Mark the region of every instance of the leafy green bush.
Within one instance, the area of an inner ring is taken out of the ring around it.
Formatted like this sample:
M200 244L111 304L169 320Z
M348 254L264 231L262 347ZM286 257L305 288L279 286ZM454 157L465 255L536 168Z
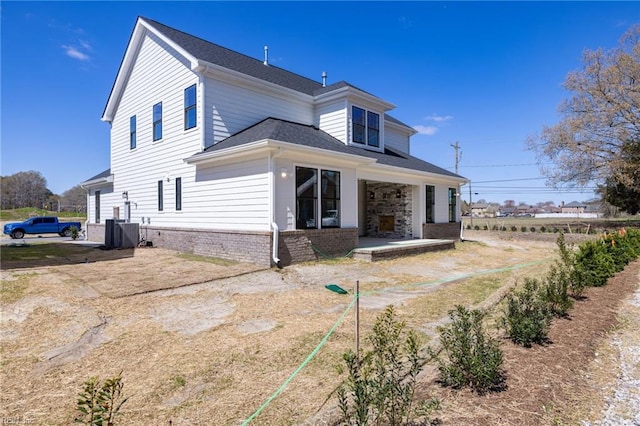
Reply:
M88 380L84 382L84 387L82 392L78 394L77 409L79 413L75 420L76 423L80 423L91 426L114 426L114 420L121 408L128 398L123 398L122 391L124 384L122 381L122 371L117 376L107 379L102 383L98 377L92 377Z
M389 306L376 320L372 333L367 339L372 346L372 350L365 352L360 356L350 351L343 355L349 375L337 390L338 405L342 413L344 423L348 425L388 424L397 425L408 423L414 415L428 418L432 411L439 408L439 401L434 398L420 403L417 407L412 407L417 377L428 360L427 355L420 352L417 334L413 331L405 332L406 323L396 320L393 306Z
M543 294L545 288L539 280L534 278L526 278L522 289L509 292L506 297L506 305L503 315L499 320L499 325L505 329L506 334L514 343L529 347L534 343L542 344L546 340L552 317L552 314Z
M485 312L478 310L469 310L459 305L449 312L451 323L439 328L439 332L442 349L438 358L440 379L443 384L457 388L467 386L481 394L488 391L500 389L504 381L504 375L502 370L503 354L497 341L489 336L482 325Z
M517 231L517 227L514 225L511 226L511 231L513 232Z
M604 286L609 278L615 274L616 270L616 266L614 260L608 251L603 240L585 241L580 245L576 254L576 279L581 281L584 286Z
M79 230L77 227L73 226L71 228L70 226L71 237L74 241L78 239L79 235Z
M541 233L543 233L547 231L547 229L544 225L539 228L539 229Z

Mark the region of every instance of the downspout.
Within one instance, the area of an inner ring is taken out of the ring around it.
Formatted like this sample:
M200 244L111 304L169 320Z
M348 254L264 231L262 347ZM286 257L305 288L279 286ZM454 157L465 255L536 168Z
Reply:
M89 241L89 235L88 228L90 221L90 204L91 198L89 189L87 189L86 196L86 216L87 218L85 222L85 226L84 230L85 234L85 241Z
M283 154L283 149L279 148L278 152L269 156L270 191L269 204L271 224L271 228L273 233L272 260L278 268L282 267L278 255L279 233L279 228L276 222L275 215L275 191L276 185L275 162L276 158Z

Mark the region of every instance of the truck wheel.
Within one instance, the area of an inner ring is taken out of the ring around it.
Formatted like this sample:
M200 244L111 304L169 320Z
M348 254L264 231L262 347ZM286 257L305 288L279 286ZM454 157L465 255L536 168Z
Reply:
M61 235L65 237L71 237L71 230L70 228L66 228L62 230Z
M24 231L22 230L14 230L11 235L14 239L20 239L24 237Z

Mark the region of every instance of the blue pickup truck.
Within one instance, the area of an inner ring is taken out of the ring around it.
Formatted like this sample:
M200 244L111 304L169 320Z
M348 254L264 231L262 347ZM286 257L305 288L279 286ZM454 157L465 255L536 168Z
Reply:
M4 225L3 233L8 235L14 239L18 239L23 238L25 234L41 234L56 233L61 236L68 237L72 236L72 228L75 227L79 232L81 229L81 222L59 222L57 217L33 217L23 222L17 223L8 223Z

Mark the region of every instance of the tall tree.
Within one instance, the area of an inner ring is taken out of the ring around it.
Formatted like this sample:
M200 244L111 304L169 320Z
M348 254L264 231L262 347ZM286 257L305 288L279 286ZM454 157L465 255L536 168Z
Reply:
M548 167L541 169L553 185L565 184L583 186L596 183L613 190L621 185L633 194L640 193L640 27L635 24L623 35L617 47L611 50L586 50L583 54L583 66L581 70L569 73L564 84L566 89L572 93L571 97L562 103L559 109L563 119L554 126L544 127L540 135L528 138L527 144L538 156L539 160L553 163L553 167Z

